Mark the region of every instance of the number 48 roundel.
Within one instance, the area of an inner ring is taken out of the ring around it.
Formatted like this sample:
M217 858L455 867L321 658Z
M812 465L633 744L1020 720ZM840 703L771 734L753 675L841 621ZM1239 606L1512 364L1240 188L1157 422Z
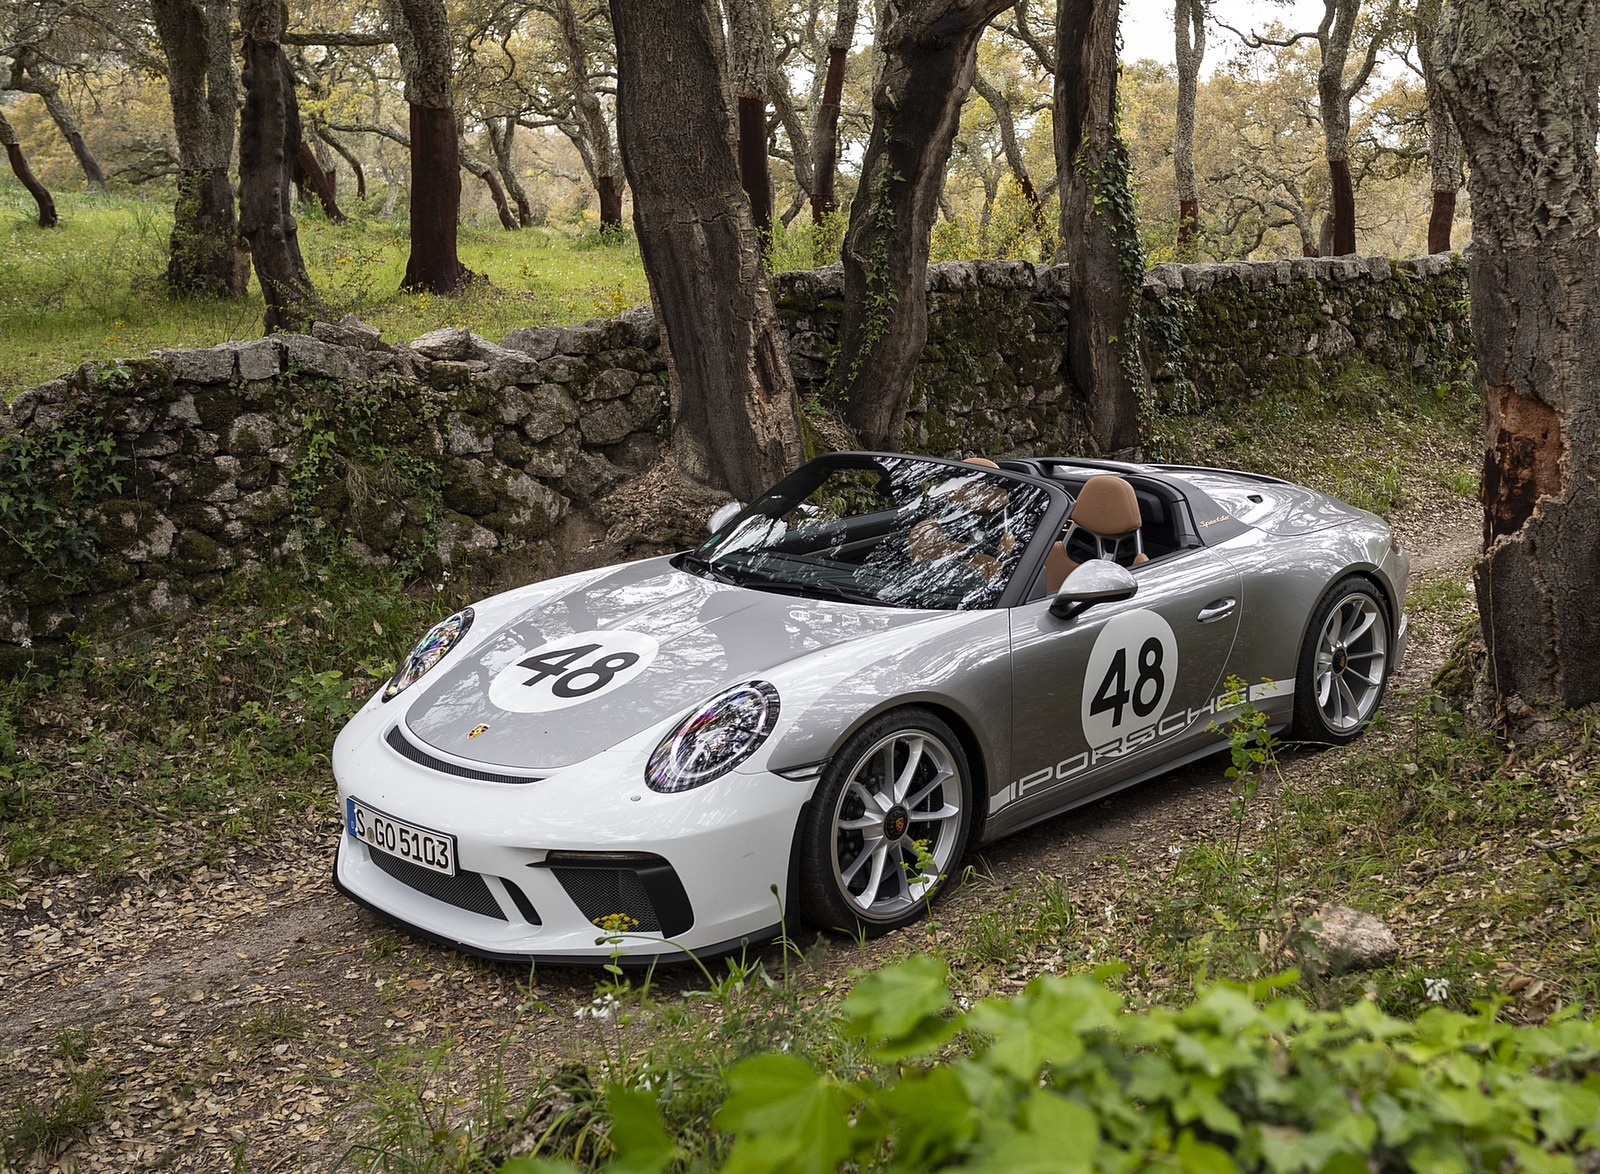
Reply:
M1141 609L1114 616L1100 631L1088 660L1083 688L1082 725L1089 746L1101 746L1159 721L1174 693L1179 669L1177 643L1168 621L1155 612Z
M628 683L643 672L655 658L659 645L655 638L643 633L619 629L580 632L551 641L518 656L496 674L488 689L491 702L500 708L511 712L536 713L557 710L592 700Z

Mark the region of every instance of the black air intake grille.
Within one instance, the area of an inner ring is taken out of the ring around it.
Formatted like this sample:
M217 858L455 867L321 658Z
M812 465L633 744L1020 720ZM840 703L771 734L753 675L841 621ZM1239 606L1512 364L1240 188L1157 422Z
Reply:
M661 927L656 911L637 874L631 871L610 869L566 868L557 867L553 870L558 880L586 918L597 924L620 913L634 922L616 928L646 932L660 932Z
M385 740L389 746L408 760L438 772L479 781L519 784L541 781L538 777L506 775L460 766L432 756L414 745L402 734L399 725L391 728Z
M659 856L642 853L595 853L556 851L532 867L549 867L583 916L597 925L620 913L632 923L619 927L631 932L660 933L667 937L675 937L691 927L695 918L685 889L670 864Z
M402 883L430 897L470 912L504 921L508 920L481 875L470 871L459 871L454 877L445 875L379 851L369 850L372 861L382 870Z

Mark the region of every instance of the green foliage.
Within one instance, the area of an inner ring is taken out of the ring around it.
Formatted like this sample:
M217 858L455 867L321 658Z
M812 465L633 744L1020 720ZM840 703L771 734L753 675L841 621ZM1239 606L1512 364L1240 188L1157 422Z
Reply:
M301 413L298 424L305 439L304 450L290 472L289 500L302 551L318 562L341 558L349 541L364 537L362 524L369 514L385 515L390 504L399 507L405 522L397 539L385 543L402 578L413 578L431 563L442 517L444 473L438 461L422 454L413 434L400 434L420 424L438 424L439 401L407 382L384 374L372 383L331 385L314 390L314 402Z
M841 210L827 215L821 223L814 222L804 212L788 225L776 220L766 239L763 258L766 272L773 273L795 270L807 270L839 261L849 216Z
M51 426L0 436L0 533L45 575L78 584L98 559L97 538L91 519L92 507L121 489L125 478L114 469L124 459L98 416L80 412L77 419L56 421Z
M795 1055L767 1053L734 1064L715 1124L735 1139L720 1170L813 1173L850 1165L862 1169L1118 1170L1168 1164L1186 1169L1284 1171L1346 1169L1580 1169L1600 1155L1600 1026L1566 1014L1539 1028L1500 1023L1491 1003L1463 1013L1433 1007L1410 1022L1387 1016L1365 1000L1331 1012L1273 992L1294 978L1204 987L1187 1006L1129 1012L1101 975L1039 976L1014 998L991 998L952 1013L945 968L926 957L897 965L861 980L843 1006L844 1031L872 1040L879 1065L867 1079L842 1080ZM676 1154L668 1131L650 1119L645 1098L624 1091L607 1100L622 1127L617 1146L623 1170L663 1170ZM941 1065L955 1040L957 1055Z
M52 1158L73 1141L83 1136L105 1117L107 1073L97 1065L80 1065L70 1049L63 1047L70 1066L64 1080L52 1089L42 1090L38 1098L18 1099L9 1106L9 1122L0 1133L0 1154L8 1168L20 1168L36 1157Z
M994 201L987 214L975 216L958 214L952 218L941 218L933 225L930 241L930 262L992 258L1047 261L1053 257L1059 242L1059 200L1053 195L1037 207L1028 200L1014 177L1008 176L1001 181Z

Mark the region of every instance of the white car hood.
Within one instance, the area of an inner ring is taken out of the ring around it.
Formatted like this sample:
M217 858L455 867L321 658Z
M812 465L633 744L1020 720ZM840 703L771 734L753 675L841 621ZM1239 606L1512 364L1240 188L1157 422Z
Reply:
M617 567L560 595L534 605L484 639L473 632L471 651L424 678L407 710L406 723L413 737L445 753L494 765L527 770L555 769L582 761L735 684L755 679L776 667L821 650L896 628L948 618L952 614L801 598L727 585L673 569L664 559Z

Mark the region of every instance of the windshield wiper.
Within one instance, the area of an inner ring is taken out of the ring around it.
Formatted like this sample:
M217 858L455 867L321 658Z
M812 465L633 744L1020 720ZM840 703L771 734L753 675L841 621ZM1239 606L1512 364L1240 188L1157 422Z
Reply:
M730 585L742 585L739 578L727 571L714 565L711 561L691 552L684 552L677 559L675 565L697 575Z
M741 584L752 589L805 598L822 597L848 602L878 606L889 606L898 607L903 605L860 590L856 590L825 582L801 582L751 579Z

